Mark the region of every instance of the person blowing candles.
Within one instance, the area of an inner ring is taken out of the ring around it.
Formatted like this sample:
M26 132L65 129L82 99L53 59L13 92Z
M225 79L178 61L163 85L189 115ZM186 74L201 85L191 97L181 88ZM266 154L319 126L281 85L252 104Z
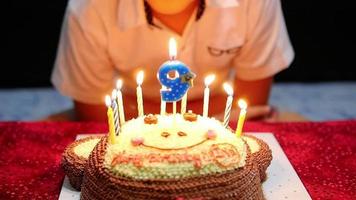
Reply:
M136 75L139 70L145 71L145 79L142 88L144 103L144 113L160 113L160 90L162 86L157 80L156 73L163 62L167 60L167 41L173 36L177 42L177 59L188 65L191 70L197 75L187 97L186 110L192 110L196 113L202 113L203 109L204 78L210 74L215 74L216 78L210 86L209 105L209 116L224 116L226 94L221 86L228 80L229 75L235 70L234 81L230 83L234 89L234 99L243 98L249 102L249 111L246 118L269 116L271 110L268 104L269 93L274 75L288 67L293 59L294 53L285 26L280 0L172 0L81 0L69 0L63 24L57 57L51 79L54 86L63 94L73 99L77 118L81 120L106 120L106 109L102 102L102 97L111 92L114 87L117 77L121 77L125 85L121 90L123 98L126 121L137 116L136 81ZM234 102L231 114L231 119L237 119L233 114L237 106ZM172 113L172 106L167 106L167 113ZM176 110L180 112L180 104L178 100Z

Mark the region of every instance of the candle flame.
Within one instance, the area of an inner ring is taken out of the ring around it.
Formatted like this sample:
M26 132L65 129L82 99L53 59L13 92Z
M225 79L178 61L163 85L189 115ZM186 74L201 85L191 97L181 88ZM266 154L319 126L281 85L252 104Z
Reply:
M206 87L208 87L215 79L215 74L211 74L207 76L204 81Z
M234 91L233 90L232 86L228 83L224 83L223 86L224 89L226 93L230 96L232 96Z
M106 95L105 98L105 103L107 107L110 107L111 105L111 99L109 95Z
M144 73L141 69L141 72L140 70L136 77L136 81L138 85L141 85L143 83Z
M116 99L117 97L117 91L115 88L112 92L111 99Z
M172 36L169 40L169 56L171 59L175 59L175 58L177 55L177 46L176 41Z
M116 89L120 90L122 87L123 83L122 79L118 79L116 82Z
M239 105L240 109L245 109L243 110L247 109L247 102L245 100L241 99L239 99L238 103L238 107Z

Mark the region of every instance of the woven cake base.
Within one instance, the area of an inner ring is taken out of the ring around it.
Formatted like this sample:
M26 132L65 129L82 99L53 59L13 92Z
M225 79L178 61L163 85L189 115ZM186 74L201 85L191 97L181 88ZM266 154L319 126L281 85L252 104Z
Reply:
M81 156L79 156L74 152L74 148L80 144L89 140L101 138L100 136L91 136L89 137L77 140L66 147L66 148L62 156L61 164L62 168L69 179L69 181L72 187L79 191L80 191L84 172L84 168L86 164L88 159Z
M244 137L248 137L255 140L259 145L260 146L260 150L259 151L252 154L252 156L255 162L257 163L260 175L261 182L264 182L267 178L266 170L270 164L272 160L272 152L267 144L262 140L257 138L257 137L249 135L244 135Z
M242 168L236 170L232 170L224 173L189 178L175 179L134 180L132 179L113 175L108 169L104 167L104 157L107 144L107 137L104 137L95 148L89 157L88 164L85 169L81 195L81 200L94 199L126 199L144 200L153 199L176 199L179 197L185 199L234 199L245 200L249 199L258 200L264 199L262 191L260 178L257 167L253 162L251 155L249 152L246 160L246 165Z

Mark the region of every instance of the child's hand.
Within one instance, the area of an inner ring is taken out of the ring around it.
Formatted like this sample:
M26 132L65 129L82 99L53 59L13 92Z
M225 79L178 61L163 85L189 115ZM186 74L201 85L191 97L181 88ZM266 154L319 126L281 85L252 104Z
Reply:
M246 119L249 120L254 120L271 121L275 121L277 118L278 113L276 110L276 109L269 105L260 105L258 106L250 106L249 108L248 106ZM238 118L238 114L239 116L240 109L235 109L231 110L230 121L236 121ZM220 114L214 116L215 118L220 120L222 121L224 117L224 113L220 113Z

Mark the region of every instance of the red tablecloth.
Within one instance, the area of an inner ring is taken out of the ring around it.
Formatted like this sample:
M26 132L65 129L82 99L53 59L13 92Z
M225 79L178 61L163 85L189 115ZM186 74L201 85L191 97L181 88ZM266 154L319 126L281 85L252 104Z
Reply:
M249 131L273 132L313 199L333 199L337 200L344 199L356 199L356 121L338 121L340 122L274 123L246 123L244 130ZM107 129L106 124L96 123L46 123L42 122L30 123L2 122L0 126L0 199L54 199L58 198L64 175L60 167L61 154L68 143L74 140L76 134L105 132Z

